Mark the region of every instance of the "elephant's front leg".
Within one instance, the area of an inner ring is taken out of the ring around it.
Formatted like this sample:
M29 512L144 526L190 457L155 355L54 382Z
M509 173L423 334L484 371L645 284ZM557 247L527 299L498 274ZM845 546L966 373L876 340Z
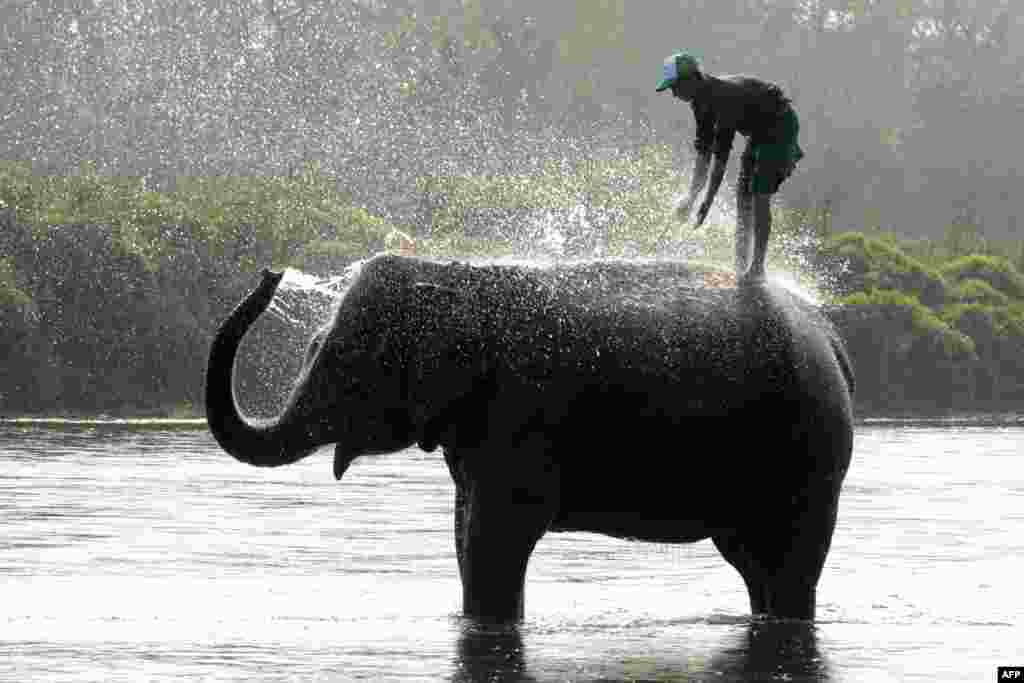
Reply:
M528 561L537 542L545 533L556 513L558 502L558 468L537 461L535 452L524 455L508 453L488 454L489 459L502 458L502 463L489 467L485 460L475 468L467 468L466 502L462 522L460 569L463 587L463 612L465 616L491 622L508 622L522 619L524 612L524 585Z

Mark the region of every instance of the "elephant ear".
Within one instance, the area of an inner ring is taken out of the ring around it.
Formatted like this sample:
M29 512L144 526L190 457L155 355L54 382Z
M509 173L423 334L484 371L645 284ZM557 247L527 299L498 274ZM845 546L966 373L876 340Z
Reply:
M483 333L484 321L471 293L461 289L428 282L419 282L412 285L410 326L411 342L407 357L406 381L417 443L424 451L433 451L450 431L465 421L470 412L480 412L480 399L486 404L486 397L476 395L486 387L489 368L484 352Z

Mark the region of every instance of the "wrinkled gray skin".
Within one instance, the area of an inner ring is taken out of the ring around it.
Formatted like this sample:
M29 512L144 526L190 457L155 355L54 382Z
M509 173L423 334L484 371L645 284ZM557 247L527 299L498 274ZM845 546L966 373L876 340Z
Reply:
M334 471L339 480L355 457L398 451L415 444L429 452L441 446L456 488L455 537L465 616L508 622L523 617L525 568L537 540L548 531L584 531L657 542L692 542L709 537L745 580L754 614L813 619L816 587L835 524L840 488L851 458L853 378L843 344L830 324L814 309L769 283L747 283L737 289L709 288L682 263L598 262L542 268L445 264L384 255L368 261L340 303L331 323L314 336L292 395L278 419L257 424L240 414L233 396L232 371L239 340L271 301L281 276L269 273L222 325L211 349L206 401L210 430L224 449L239 460L258 466L278 466L300 460L322 445L335 444Z

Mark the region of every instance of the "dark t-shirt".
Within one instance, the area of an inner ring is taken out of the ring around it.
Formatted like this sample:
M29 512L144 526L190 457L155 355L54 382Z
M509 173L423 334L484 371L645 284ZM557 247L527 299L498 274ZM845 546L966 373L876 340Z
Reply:
M782 122L782 115L790 106L790 101L778 86L752 77L738 76L707 77L690 103L696 120L696 138L693 146L698 154L714 153L716 157L727 158L731 149L736 131L747 137L752 144L760 144L782 142L785 132Z

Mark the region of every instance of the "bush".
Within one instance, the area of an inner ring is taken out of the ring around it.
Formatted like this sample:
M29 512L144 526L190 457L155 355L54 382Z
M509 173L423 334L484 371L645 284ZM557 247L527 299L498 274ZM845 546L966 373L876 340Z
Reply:
M941 267L941 274L950 281L961 282L967 280L980 280L986 282L993 288L1015 299L1024 299L1024 276L1017 272L1011 263L1003 257L974 254L955 259Z
M946 354L951 357L964 356L973 356L976 351L975 345L971 338L951 326L913 296L897 290L872 290L857 292L839 299L838 303L848 305L876 305L905 307L910 310L914 334L920 337L938 340Z
M977 341L1012 340L1024 343L1024 305L1004 306L995 306L982 303L965 303L947 306L942 313L942 319L948 324L965 332L969 329L986 331L984 339L975 338Z
M150 192L141 178L106 178L85 165L75 177L35 176L27 164L0 163L0 355L7 363L0 371L0 409L12 412L153 410L163 406L199 405L206 350L217 324L232 307L249 276L264 266L287 266L301 257L337 257L338 245L345 244L345 256L364 256L386 244L393 230L382 220L351 204L330 179L311 168L296 177L184 178L173 192Z
M8 308L18 310L24 310L32 304L32 299L24 292L18 286L13 260L9 257L0 256L0 309Z
M1011 302L1008 295L996 289L988 281L972 278L967 278L953 285L948 292L949 299L952 303L981 304L1000 306L1006 306Z
M826 256L845 264L847 272L843 289L848 293L872 290L897 290L911 293L926 306L937 309L946 299L946 285L940 273L924 266L921 262L908 256L899 248L894 240L885 240L856 232L846 232L829 238L822 248Z

